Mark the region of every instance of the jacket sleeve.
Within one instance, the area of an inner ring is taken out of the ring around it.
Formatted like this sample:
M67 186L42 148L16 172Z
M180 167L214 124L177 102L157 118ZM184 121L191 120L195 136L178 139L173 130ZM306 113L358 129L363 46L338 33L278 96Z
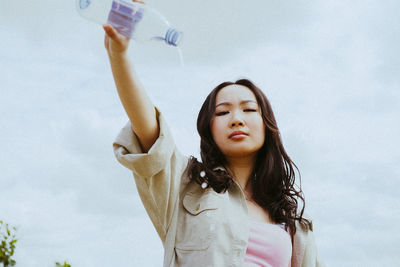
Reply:
M170 133L164 118L156 107L156 114L160 129L159 137L147 153L144 154L138 139L132 129L130 121L126 125L120 132L113 144L114 153L118 161L124 166L128 168L132 171L140 197L147 212L163 243L164 243L167 231L173 215L178 204L178 197L183 174L184 173L188 162L188 158L182 155L178 150Z

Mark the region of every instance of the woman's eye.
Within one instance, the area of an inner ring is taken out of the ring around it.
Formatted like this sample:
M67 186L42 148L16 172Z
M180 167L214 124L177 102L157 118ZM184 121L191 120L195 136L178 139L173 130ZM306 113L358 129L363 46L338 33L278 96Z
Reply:
M258 110L252 109L246 109L243 111L248 112L255 112Z
M220 111L222 112L218 112L217 111L216 116L220 116L224 115L228 113L227 111Z

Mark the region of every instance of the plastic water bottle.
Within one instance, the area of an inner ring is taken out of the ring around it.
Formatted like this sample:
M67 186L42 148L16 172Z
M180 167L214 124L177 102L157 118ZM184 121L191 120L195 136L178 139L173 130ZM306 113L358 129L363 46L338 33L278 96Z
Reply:
M138 3L131 0L76 0L78 13L84 18L102 25L105 24L110 24L122 35L140 42L153 41L164 41L167 45L178 46L182 38L183 33L171 27L167 20L156 10L144 4Z

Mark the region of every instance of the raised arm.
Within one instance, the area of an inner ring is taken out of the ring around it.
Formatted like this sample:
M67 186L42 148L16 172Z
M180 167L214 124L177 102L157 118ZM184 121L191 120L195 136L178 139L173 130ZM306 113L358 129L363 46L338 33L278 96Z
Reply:
M120 99L127 115L132 125L132 129L137 136L144 152L147 152L152 146L159 136L159 126L157 121L155 108L142 85L134 68L127 55L127 51L129 44L129 38L127 38L118 33L111 25L104 25L103 27L105 31L105 45L109 58L114 79Z

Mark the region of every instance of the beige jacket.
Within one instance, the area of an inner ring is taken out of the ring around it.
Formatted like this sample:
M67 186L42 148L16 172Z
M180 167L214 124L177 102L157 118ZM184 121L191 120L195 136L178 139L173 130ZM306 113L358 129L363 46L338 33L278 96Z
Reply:
M175 145L164 118L157 109L157 115L160 127L160 133L159 137L147 153L143 153L137 138L131 129L130 122L121 130L113 145L116 157L121 164L132 170L138 191L145 208L164 246L164 267L173 266L201 267L205 266L226 267L242 267L249 235L249 229L247 207L243 191L236 182L224 193L218 194L212 188L203 189L196 183L190 181L185 172L189 158L182 155ZM304 231L297 226L292 253L292 267L307 267L322 266L317 259L317 253L313 235L311 231Z

